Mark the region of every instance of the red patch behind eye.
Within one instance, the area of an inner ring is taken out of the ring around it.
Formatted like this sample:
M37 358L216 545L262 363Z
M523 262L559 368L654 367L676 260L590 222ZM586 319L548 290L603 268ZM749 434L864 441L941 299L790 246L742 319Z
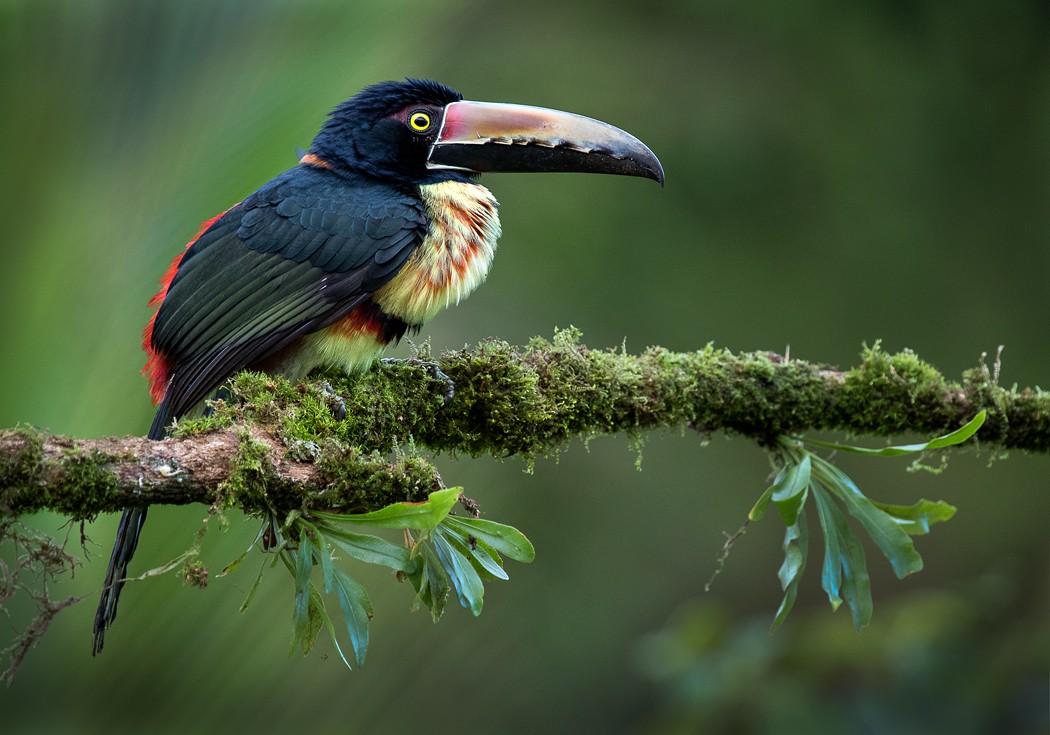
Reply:
M148 356L147 362L140 372L150 380L150 393L154 406L162 401L171 377L171 368L165 355L152 347L152 339L157 313L155 311L143 331L142 345ZM229 209L202 223L196 234L186 245L186 249L177 255L160 281L161 288L148 302L147 307L159 307L166 297L171 283L188 249L218 220L229 211Z

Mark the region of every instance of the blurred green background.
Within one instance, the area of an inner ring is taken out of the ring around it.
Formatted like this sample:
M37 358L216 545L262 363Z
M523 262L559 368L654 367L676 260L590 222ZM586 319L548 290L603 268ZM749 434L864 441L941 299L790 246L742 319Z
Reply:
M4 228L0 291L0 426L29 423L79 437L145 433L151 414L138 342L158 277L200 223L291 165L331 107L368 83L410 75L440 79L474 99L539 104L598 117L638 134L663 159L668 186L624 178L569 175L487 177L500 202L505 233L491 278L470 300L424 330L437 350L496 336L517 343L573 323L592 347L695 349L709 341L737 350L768 349L848 367L866 342L911 349L955 378L1004 343L1002 383L1046 386L1050 359L1050 5L1010 0L882 2L678 0L498 3L469 0L367 2L6 0L0 3L0 213ZM881 501L944 498L961 508L955 520L918 541L928 569L900 583L870 550L876 620L868 633L854 634L847 611L829 612L812 562L793 619L772 639L765 631L778 602L781 526L770 516L740 540L711 593L701 592L727 531L735 530L768 480L765 456L748 441L669 432L648 436L641 473L625 438L599 438L525 472L523 462L440 458L446 480L464 485L489 516L524 529L539 549L535 564L510 567L511 583L491 584L480 619L452 607L440 625L409 609L411 593L381 572L359 571L376 608L366 667L348 674L325 640L309 658L288 657L292 588L279 568L267 575L251 609L237 614L257 561L197 592L171 575L130 586L102 657L89 656L91 618L117 518L91 524L91 559L54 593L89 597L59 618L0 701L0 728L9 733L282 731L439 732L1047 732L1049 458L960 453L940 476L906 472L906 460L840 460L861 486ZM186 548L204 511L186 507L153 509L134 565L142 572ZM226 534L209 533L206 555L214 573L249 544L257 528L236 518ZM41 515L32 523L61 537L62 518ZM3 637L24 620L15 609Z

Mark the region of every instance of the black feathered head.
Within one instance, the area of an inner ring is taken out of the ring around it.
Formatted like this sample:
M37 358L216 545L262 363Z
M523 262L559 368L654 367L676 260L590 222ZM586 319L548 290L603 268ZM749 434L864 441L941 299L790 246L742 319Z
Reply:
M418 182L428 175L426 163L429 150L439 131L444 108L450 103L462 100L461 93L439 83L427 80L407 79L403 82L389 81L369 86L333 110L313 141L310 152L334 166L358 171L380 177Z

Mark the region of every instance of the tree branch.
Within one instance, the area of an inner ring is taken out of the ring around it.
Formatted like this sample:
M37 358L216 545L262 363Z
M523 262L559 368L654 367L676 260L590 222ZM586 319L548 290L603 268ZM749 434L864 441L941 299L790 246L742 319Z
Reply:
M639 355L590 350L577 342L579 334L569 330L519 349L495 340L443 356L434 363L415 360L383 365L361 376L326 376L329 380L296 385L268 376L244 372L231 382L232 401L216 401L210 416L181 422L175 437L157 443L141 438L70 439L27 428L0 431L0 511L12 517L49 508L78 519L136 504L218 503L238 506L249 512L304 507L367 510L403 500L420 500L444 484L430 463L412 454L391 460L385 456L414 444L441 451L532 457L553 451L573 437L622 432L635 433L659 426L687 425L703 432L728 431L770 447L778 436L822 429L883 437L908 432L930 435L957 428L985 408L989 415L977 438L986 445L1050 454L1050 393L1035 389L1004 389L998 385L998 364L992 372L983 362L953 383L909 351L889 356L876 347L864 351L860 364L846 372L765 352L736 354L710 347L685 354L654 348ZM448 387L435 365L452 380L456 396L446 403Z

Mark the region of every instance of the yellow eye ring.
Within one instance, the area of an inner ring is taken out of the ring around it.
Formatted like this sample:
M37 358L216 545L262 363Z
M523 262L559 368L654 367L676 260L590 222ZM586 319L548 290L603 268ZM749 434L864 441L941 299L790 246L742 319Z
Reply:
M409 125L411 129L417 132L423 132L429 129L431 125L431 119L430 115L422 111L416 111L411 114L409 118Z

